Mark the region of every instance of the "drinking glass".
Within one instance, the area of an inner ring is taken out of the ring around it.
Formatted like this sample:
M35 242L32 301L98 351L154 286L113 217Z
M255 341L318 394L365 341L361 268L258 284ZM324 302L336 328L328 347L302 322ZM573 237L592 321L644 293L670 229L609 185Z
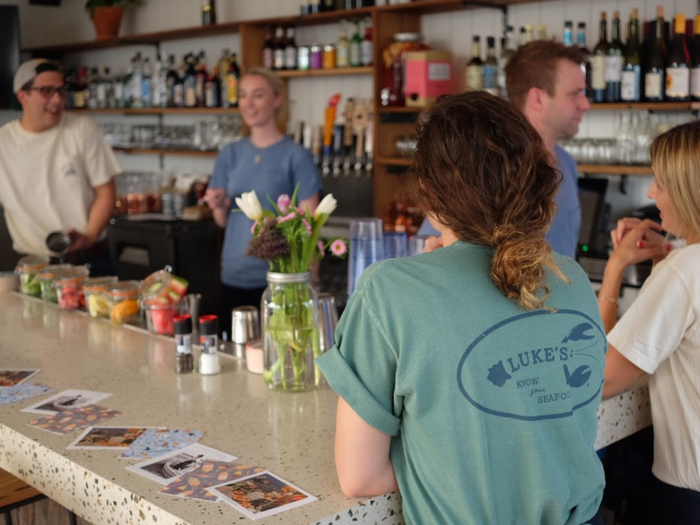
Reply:
M384 248L384 258L387 259L392 258L405 257L408 255L407 240L407 236L405 232L398 232L385 232L383 236Z
M348 295L352 294L360 277L365 269L372 264L384 258L383 226L381 219L375 218L350 219L350 248L348 270Z
M411 256L416 255L422 253L425 246L426 241L429 236L425 235L412 235L408 240L408 255Z

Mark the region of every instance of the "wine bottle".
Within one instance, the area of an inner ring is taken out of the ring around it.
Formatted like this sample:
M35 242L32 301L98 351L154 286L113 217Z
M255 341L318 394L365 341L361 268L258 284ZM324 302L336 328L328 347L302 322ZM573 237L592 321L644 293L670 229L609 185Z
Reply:
M289 70L297 69L297 48L295 38L295 31L293 27L288 27L286 31L286 36L284 56L284 60L285 68Z
M644 83L645 99L648 101L661 101L664 99L665 87L665 63L666 45L664 35L664 28L665 24L663 16L663 6L657 6L657 18L655 22L655 34L644 70Z
M281 70L285 68L285 33L283 27L277 27L275 30L275 38L273 54L273 68L276 70Z
M202 13L202 25L213 25L217 23L215 0L203 0L201 9Z
M361 50L362 38L360 34L360 29L359 20L356 19L354 22L355 26L353 34L350 40L349 51L349 62L351 67L359 67L362 65L361 56Z
M614 11L612 25L612 38L605 61L606 93L606 102L619 102L620 98L621 82L621 73L622 71L624 46L620 38L620 20L619 11Z
M480 36L473 36L472 51L472 57L468 63L466 69L466 85L468 89L479 90L483 90L483 63L481 56Z
M273 39L273 31L272 26L266 26L264 29L264 35L263 58L263 66L268 69L274 69L274 53L275 49Z
M666 99L673 101L684 101L689 100L690 78L690 60L686 40L686 31L685 16L681 14L677 14L675 20L675 33L670 52L667 59L666 80Z
M505 66L515 52L515 35L513 26L508 25L506 31L506 36L501 43L501 53L498 60L498 86L501 96L508 98L507 97Z
M639 37L638 10L633 8L628 25L628 29L627 42L625 50L622 74L621 96L621 100L627 102L638 102L641 98L641 51Z
M487 38L487 46L486 59L483 66L483 89L487 92L498 97L499 93L497 83L498 62L496 57L495 46L495 39L492 35Z
M567 20L564 22L563 43L566 46L573 46L573 23L571 20Z
M691 70L691 92L690 92L692 100L696 101L700 101L700 15L695 16L694 31L694 35L692 43L691 62L692 67Z
M606 13L601 11L600 18L600 34L599 41L595 47L591 58L592 70L592 81L593 101L597 103L606 101L607 88L606 77L606 58L610 49L610 45L607 39L607 28Z
M349 67L350 63L349 58L349 54L350 42L347 36L346 25L346 21L341 19L340 23L339 36L336 45L336 66L340 68Z
M593 101L592 78L592 68L590 60L590 52L587 47L586 42L586 22L578 22L577 43L577 47L586 55L586 60L580 65L584 73L586 81L586 95L589 101Z

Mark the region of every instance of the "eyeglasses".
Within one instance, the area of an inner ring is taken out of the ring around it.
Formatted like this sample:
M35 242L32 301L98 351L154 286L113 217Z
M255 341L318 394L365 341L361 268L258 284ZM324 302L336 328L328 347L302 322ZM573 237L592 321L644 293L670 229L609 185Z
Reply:
M38 91L44 98L49 99L53 97L53 95L57 93L61 98L65 98L67 94L67 90L66 86L55 87L53 86L42 86L40 87L31 87L26 89L26 91Z

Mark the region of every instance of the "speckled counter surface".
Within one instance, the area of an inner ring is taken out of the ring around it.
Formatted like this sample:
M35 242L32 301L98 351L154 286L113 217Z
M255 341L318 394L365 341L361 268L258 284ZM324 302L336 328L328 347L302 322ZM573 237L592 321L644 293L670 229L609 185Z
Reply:
M202 443L239 457L241 461L266 468L317 497L319 501L255 522L263 524L294 524L403 523L399 495L393 494L368 500L348 499L341 493L334 470L333 453L336 395L327 389L301 394L270 393L260 376L249 374L241 363L222 355L222 374L215 376L174 374L174 342L169 339L122 327L15 294L0 294L0 368L41 368L41 373L32 379L57 389L79 388L113 393L100 405L123 412L106 424L118 426L135 425L204 430ZM93 524L212 524L245 522L247 518L225 503L206 503L159 494L159 484L124 469L135 461L120 459L111 451L66 450L79 432L61 436L26 425L35 415L18 411L38 400L34 399L0 406L0 467L21 478ZM599 412L598 448L614 442L649 424L648 392L642 383L626 393L603 403Z

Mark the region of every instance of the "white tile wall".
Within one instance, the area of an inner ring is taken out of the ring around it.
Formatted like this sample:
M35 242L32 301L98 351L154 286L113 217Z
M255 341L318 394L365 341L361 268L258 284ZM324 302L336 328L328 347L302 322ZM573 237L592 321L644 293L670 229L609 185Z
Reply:
M620 10L624 21L633 7L640 9L640 19L654 18L656 5L664 5L667 19L679 11L691 17L700 9L696 0L545 0L510 6L506 23L518 28L526 23L536 25L545 24L551 36L560 37L564 20L585 21L587 25L587 41L590 48L598 39L598 19L600 11ZM94 37L93 28L83 8L85 0L63 0L60 8L29 5L28 0L0 0L0 4L15 4L20 6L21 40L24 47L71 41L89 40ZM427 44L452 51L460 82L464 65L469 57L472 35L501 35L503 24L501 11L492 8L424 16L421 29ZM289 95L290 122L301 120L320 124L326 100L337 91L347 97L370 97L372 90L372 78L368 75L353 77L331 77L290 80ZM150 32L199 24L199 2L195 0L147 0L144 7L126 14L122 27L122 34ZM298 0L217 0L217 14L220 22L292 15L298 13ZM66 58L67 64L110 65L115 72L126 68L129 58L138 50L155 60L155 49L152 45L69 54ZM178 57L192 50L205 50L210 63L217 59L223 47L239 52L240 40L237 34L163 43L163 54L175 53ZM619 177L612 177L608 198L612 202L615 216L623 215L631 209L647 203L646 192L650 177L629 177L626 195L619 191ZM597 112L587 115L581 125L580 137L614 137L616 112ZM337 24L299 28L297 43L334 42L337 38ZM214 160L170 157L165 159L165 168L175 170L210 171ZM126 169L157 169L159 164L157 157L128 156L120 155L120 161ZM0 124L19 116L15 112L0 112ZM99 117L113 121L117 117Z

